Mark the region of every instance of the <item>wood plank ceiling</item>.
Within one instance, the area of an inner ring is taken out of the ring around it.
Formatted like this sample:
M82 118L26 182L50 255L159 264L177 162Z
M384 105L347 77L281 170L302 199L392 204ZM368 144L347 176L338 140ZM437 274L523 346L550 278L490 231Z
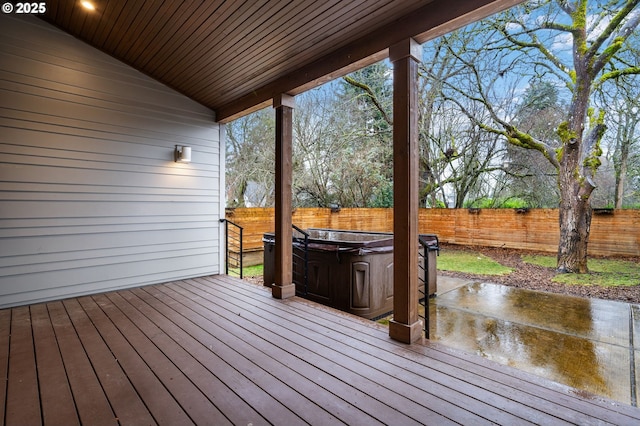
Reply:
M522 0L208 0L163 1L159 0L93 0L96 10L92 12L83 8L78 0L48 0L46 13L42 18L78 38L128 64L215 111L217 119L224 122L269 104L271 99L278 93L296 94L336 77L386 57L389 46L407 37L413 37L422 42L468 23L516 4Z

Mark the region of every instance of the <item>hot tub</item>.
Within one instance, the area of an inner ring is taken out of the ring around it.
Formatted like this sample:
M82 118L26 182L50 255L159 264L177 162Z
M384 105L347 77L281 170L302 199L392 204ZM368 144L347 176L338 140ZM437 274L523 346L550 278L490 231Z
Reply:
M306 280L305 275L304 237L295 238L294 246L293 267L294 281L297 295L368 319L372 319L384 316L393 310L393 234L313 228L307 230ZM273 285L275 274L275 237L273 233L266 233L263 238L264 246L264 282L267 287ZM435 281L429 288L431 294L435 293ZM433 266L435 272L435 260Z

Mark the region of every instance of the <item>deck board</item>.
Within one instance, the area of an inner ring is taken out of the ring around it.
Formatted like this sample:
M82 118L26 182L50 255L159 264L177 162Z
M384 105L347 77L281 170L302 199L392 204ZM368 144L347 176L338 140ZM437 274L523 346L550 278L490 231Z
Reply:
M212 314L204 308L199 314L197 307L181 304L179 295L171 292L167 294L157 289L135 290L143 299L169 315L188 333L194 342L210 342L210 346L214 351L218 362L212 362L208 347L203 353L196 354L202 361L246 401L247 409L252 410L250 403L257 409L275 411L289 409L280 402L278 398L286 395L286 399L290 408L298 411L304 418L315 418L325 424L338 424L337 420L328 412L316 408L306 396L313 394L314 389L305 389L310 392L299 392L286 385L286 381L295 382L300 378L292 376L291 372L278 365L268 353L255 351L249 342L253 339L253 335L246 333L240 339L206 317ZM282 371L284 377L281 379L273 375L271 372ZM174 304L175 311L167 307ZM165 306L157 301L166 302ZM255 420L248 419L255 424Z
M316 406L326 401L325 409L329 413L340 414L346 409L347 420L360 424L375 424L377 420L367 414L368 402L361 392L343 393L339 382L333 375L322 370L302 358L287 341L269 341L270 334L264 322L257 327L258 333L250 331L257 328L246 321L247 311L225 311L218 303L214 312L209 309L210 303L205 299L180 287L173 289L167 285L161 290L192 306L206 321L200 323L206 327L217 327L216 335L221 333L232 343L234 348L242 348L243 358L250 352L254 370L257 365L261 369L274 372L303 398L303 401L288 400L288 404L299 409L310 410L317 410ZM316 383L321 382L334 387L333 392L327 391ZM212 320L215 317L226 319L219 325L215 325ZM338 399L339 404L336 406L336 393L344 399L344 404ZM292 368L304 364L304 369ZM202 305L192 305L199 300ZM360 407L354 411L353 406ZM252 368L244 371L251 372ZM282 349L283 344L287 347ZM364 404L359 406L354 404Z
M31 320L29 313L29 307L23 306L12 310L11 321L8 376L5 418L7 424L37 424L41 422L41 416L36 366L32 335Z
M0 311L0 372L5 379L0 389L3 424L221 424L368 424L640 424L640 409L578 392L570 388L433 343L406 345L391 340L385 327L298 298L276 300L264 289L227 276L211 276Z
M125 335L124 337L95 302L89 297L79 298L79 302L103 338L106 344L125 372L132 385L143 400L150 413L158 423L163 422L171 424L187 424L192 423L190 418L152 371L142 358L129 343Z
M192 420L195 424L205 424L209 421L218 422L224 422L224 417L210 401L197 388L190 379L188 370L183 374L180 370L181 361L176 358L183 354L170 353L174 348L165 346L164 335L143 321L133 321L126 317L124 310L128 308L120 304L116 305L106 294L94 297L95 302L102 308L105 313L122 334L126 336L134 350L143 358L151 371L155 374L162 384Z
M617 417L616 413L622 413L636 419L639 409L620 403L614 403L595 405L590 401L576 398L570 394L580 392L562 385L477 357L451 350L439 344L413 345L409 347L390 341L386 335L371 327L363 328L358 326L354 319L310 304L297 303L295 308L303 310L302 317L312 312L316 321L320 318L324 318L323 325L331 324L332 328L340 329L353 346L361 353L371 353L380 359L389 344L417 352L416 357L404 353L394 360L389 358L388 363L397 363L421 376L430 383L436 379L434 372L442 373L447 386L454 386L456 378L479 389L472 394L478 397L483 397L482 389L488 390L492 393L500 394L525 406L531 406L538 410L543 409L552 415L557 423L561 417L570 423L579 424L588 420L593 416L600 416L613 422ZM605 400L594 395L591 399ZM606 412L600 411L604 405ZM414 364L406 362L412 360Z
M529 405L544 410L570 422L578 424L593 417L600 417L614 423L618 419L617 412L633 419L637 418L639 410L628 405L609 401L597 396L575 399L574 394L584 393L560 384L474 356L451 350L439 344L427 343L423 345L413 345L409 347L388 340L387 336L376 330L354 326L353 318L338 314L332 311L307 304L299 303L295 306L306 312L313 312L314 318L323 317L335 327L342 327L346 335L358 340L367 342L370 349L380 356L378 352L387 347L387 343L416 352L418 356L412 356L405 353L400 358L402 365L408 365L405 360L410 359L422 366L415 373L423 376L428 380L433 380L430 375L432 370L443 372L450 378L455 378L463 373L464 381L495 393L500 393L524 405ZM352 343L361 351L366 352L368 348ZM601 404L594 404L593 400L599 400ZM378 340L385 342L382 346Z
M0 401L6 401L7 383L9 359L9 353L11 318L11 310L7 309L4 310L0 310L0 377L3 379L0 383ZM6 404L0 404L0 419L5 419L5 410Z
M205 424L209 422L216 424L230 424L224 415L194 383L194 379L206 374L193 359L185 349L173 341L154 324L142 315L118 294L111 294L95 297L96 302L100 304L110 318L121 331L132 337L131 341L136 350L143 356L150 368L158 377L196 424Z
M119 364L81 306L77 299L71 299L63 302L67 312L90 361L119 422L125 424L140 424L151 425L156 422L146 408L142 400L134 388Z
M343 355L345 360L354 354L353 348L357 349L357 358L344 363L345 367L364 376L374 372L387 374L381 381L392 391L425 407L437 407L450 415L455 415L453 420L460 423L479 422L476 413L492 412L492 416L487 421L502 424L527 423L522 417L515 416L509 412L509 408L517 408L515 403L509 398L473 387L466 382L444 374L426 366L408 362L405 358L396 356L373 346L354 340L350 333L332 334L330 338L325 338L319 333L312 336L321 336L315 339L317 353L322 353L322 346L329 347ZM299 317L289 316L289 320L303 329L318 330L333 326L329 320L309 322L304 315ZM528 418L536 418L536 422L558 421L558 419L525 407L517 407ZM266 318L271 321L277 321L278 312L274 310L271 314L276 318ZM488 410L492 407L502 407L500 411ZM416 376L422 379L416 382ZM416 418L420 418L420 414L416 413ZM381 369L374 369L379 364Z
M229 368L218 356L213 349L213 343L208 348L201 342L212 341L215 337L210 335L199 341L191 337L189 328L180 328L178 324L180 314L176 312L171 312L174 316L172 320L166 317L161 307L154 313L153 306L154 301L150 299L151 305L143 298L138 297L135 293L144 293L143 289L134 292L121 292L120 295L149 318L154 318L154 322L167 337L172 339L175 345L179 345L174 348L173 352L178 354L176 365L184 372L188 372L195 384L203 394L208 396L213 404L220 408L221 412L230 412L235 415L228 420L235 424L246 423L255 423L261 420L260 415L245 401L236 394L224 381L219 378L218 374L222 374ZM229 377L231 383L235 383L234 377Z
M47 305L50 313L52 325L57 337L59 349L63 359L68 380L73 396L80 422L84 424L117 425L117 420L106 395L81 342L62 302L54 302Z
M50 424L80 424L77 414L75 404L58 345L47 307L43 305L33 305L31 309L31 314L39 384L43 421Z

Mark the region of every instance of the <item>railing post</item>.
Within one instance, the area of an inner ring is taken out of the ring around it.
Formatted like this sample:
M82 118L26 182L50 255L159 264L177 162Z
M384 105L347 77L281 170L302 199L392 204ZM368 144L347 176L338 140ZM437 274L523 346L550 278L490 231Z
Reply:
M225 274L228 275L229 273L229 243L228 226L228 222L225 218L224 222L225 226Z
M239 259L240 275L240 279L243 279L243 228L239 226L238 225L239 231Z
M430 287L430 275L433 274L434 280L434 297L437 292L437 261L432 266L430 263L431 252L435 251L438 256L440 249L437 235L425 234L420 234L418 240L422 250L424 262L423 261L424 306L424 330L425 336L428 340L430 337L430 308L429 303L431 290Z
M307 295L308 291L308 250L309 238L309 234L305 233L304 254L304 290L305 296Z
M224 223L225 229L225 274L229 274L230 255L229 244L229 224L237 228L239 257L237 263L239 267L239 276L242 280L243 276L243 228L239 225L226 219L220 219L220 223Z
M292 257L294 264L296 258L302 259L303 263L303 267L302 280L301 286L303 289L304 296L306 296L308 291L308 254L309 234L295 225L292 225L293 230L303 235L303 256L300 256L295 253L295 246L292 252ZM292 274L292 279L294 283L296 282L295 275ZM296 237L292 237L292 242L296 242Z
M429 290L429 259L428 246L421 239L420 242L423 248L424 264L423 272L424 278L424 324L425 338L428 339L430 338L430 304L429 297L430 299Z

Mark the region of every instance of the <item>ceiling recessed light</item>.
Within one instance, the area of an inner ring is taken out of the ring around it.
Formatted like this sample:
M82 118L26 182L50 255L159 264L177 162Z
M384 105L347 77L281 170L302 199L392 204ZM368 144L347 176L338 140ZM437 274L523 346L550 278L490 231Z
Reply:
M89 1L85 0L83 0L82 2L81 0L81 5L86 9L91 11L95 11L95 5Z

